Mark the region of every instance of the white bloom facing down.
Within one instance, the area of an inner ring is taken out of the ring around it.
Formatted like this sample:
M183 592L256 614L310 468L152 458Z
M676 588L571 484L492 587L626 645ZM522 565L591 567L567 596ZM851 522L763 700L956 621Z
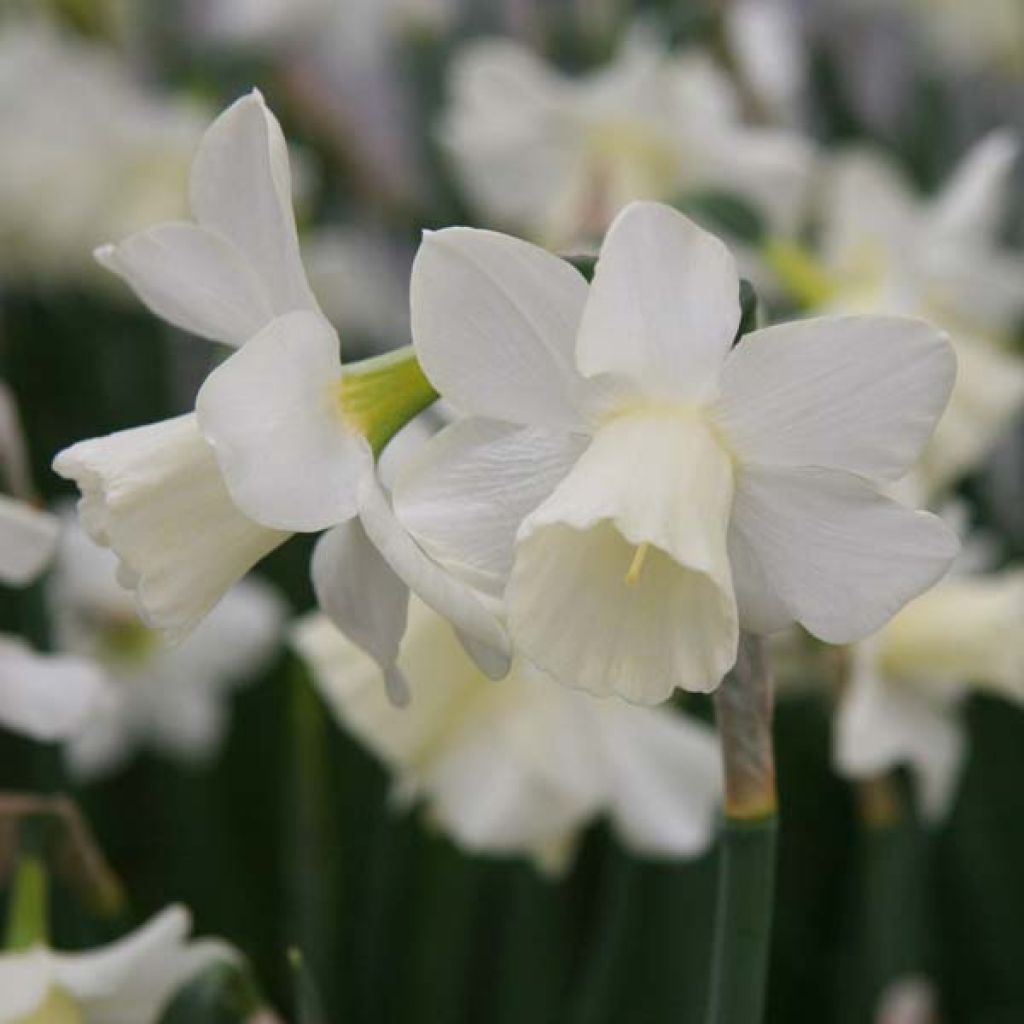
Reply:
M712 690L735 660L739 626L764 633L797 621L830 643L865 637L945 573L957 549L956 537L934 516L904 508L880 494L881 484L903 476L927 440L953 386L955 362L945 337L920 321L897 317L825 318L753 332L732 347L740 317L736 267L723 244L668 207L637 202L621 213L604 241L592 286L559 258L518 240L486 231L453 228L426 236L414 266L412 294L413 339L425 372L445 398L483 424L458 424L436 438L417 469L395 482L395 509L404 526L441 562L485 575L510 566L505 598L516 650L564 683L649 703L666 699L676 687ZM436 474L452 482L446 524L435 514ZM494 444L504 444L502 473L494 473ZM552 471L535 472L538 449Z
M49 590L56 643L60 650L90 658L108 679L107 698L65 747L71 769L77 778L90 778L115 768L138 747L148 746L185 761L199 762L215 753L226 729L228 704L232 690L251 680L278 647L284 615L283 602L269 586L257 580L244 580L229 591L203 622L181 643L172 646L138 620L131 597L116 581L116 558L69 522Z
M637 854L664 857L696 856L710 845L721 792L718 748L710 728L670 711L632 707L615 699L602 700L560 688L519 660L500 684L487 680L467 656L446 622L414 598L409 609L409 628L399 660L414 695L410 708L397 710L383 697L379 667L335 630L324 616L311 616L297 624L294 641L322 695L341 723L380 757L393 773L398 796L424 800L429 817L460 845L477 852L529 855L549 870L564 868L577 834L598 816L608 815L623 842Z
M156 1024L178 988L210 963L237 958L237 953L224 943L216 940L189 941L190 917L184 908L172 905L135 932L111 944L88 952L64 953L37 945L23 951L0 953L0 1023L5 1024L42 1024L52 1022L91 1024Z
M737 96L727 78L704 53L671 55L641 31L628 40L616 60L606 68L578 80L565 77L523 47L508 41L485 41L464 48L453 65L451 105L440 135L470 198L493 223L521 230L551 246L573 245L599 237L619 208L637 198L673 200L688 192L732 190L756 205L774 230L787 234L796 226L812 161L810 147L797 136L775 130L746 128L742 123Z
M1024 309L1024 257L997 244L1019 146L1009 134L996 131L970 150L935 198L920 198L894 167L871 151L851 151L835 159L822 207L822 252L827 288L816 308L821 312L890 313L920 316L948 330L958 357L959 371L951 401L922 460L922 475L931 491L940 491L978 462L1024 404L1024 361L1011 350L1010 340Z
M919 784L923 809L932 819L945 815L951 806L964 757L967 739L958 718L958 705L970 690L993 693L1024 705L1024 573L1016 572L950 579L906 606L880 633L854 650L851 676L841 704L836 733L836 758L839 769L854 778L872 777L904 764L910 766Z

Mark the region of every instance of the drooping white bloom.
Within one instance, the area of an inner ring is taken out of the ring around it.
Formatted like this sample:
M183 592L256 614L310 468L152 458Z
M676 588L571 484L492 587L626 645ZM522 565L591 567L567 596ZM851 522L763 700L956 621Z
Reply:
M562 682L651 704L676 689L712 690L735 660L739 627L766 633L796 621L828 642L846 642L868 635L944 573L958 548L955 536L936 517L905 508L880 494L881 483L902 477L928 438L951 389L956 364L944 336L920 321L894 317L830 317L758 330L732 348L740 317L736 266L725 246L671 208L639 202L622 211L604 241L592 287L567 263L522 241L486 231L450 229L427 235L414 264L412 295L413 338L424 370L441 393L468 418L438 435L420 461L395 481L396 515L434 559L500 589L505 578L509 623L518 652Z
M139 621L130 595L116 580L117 559L111 552L94 544L73 522L67 522L49 591L56 644L60 650L85 657L101 667L109 681L107 698L65 747L71 769L78 778L91 778L114 769L138 748L148 746L180 759L198 762L214 754L226 730L228 705L233 690L250 680L278 647L285 607L273 589L256 579L244 580L229 591L204 621L181 643L173 645Z
M409 709L395 710L382 695L379 667L320 615L309 616L296 626L294 644L309 666L316 685L341 723L383 760L393 774L396 794L402 801L423 800L430 819L469 851L528 855L550 870L562 869L572 855L577 834L598 816L608 815L625 845L642 856L693 857L709 847L721 794L719 754L711 728L668 710L637 708L613 698L603 700L557 686L520 659L501 683L490 682L467 655L446 622L415 598L409 607L409 626L399 659L414 694Z
M374 450L404 418L436 397L412 361L382 364L342 377L339 336L317 307L301 262L290 195L286 146L278 124L255 91L222 114L205 135L192 167L191 200L195 222L159 225L97 252L100 261L124 278L150 308L177 326L241 347L209 376L197 398L196 414L82 442L59 454L53 468L80 486L82 521L93 539L118 553L121 583L135 590L143 620L179 639L195 626L248 569L295 531L315 532L362 517L350 535L384 554L366 553L374 565L389 563L428 601L479 642L507 664L507 638L494 610L454 573L444 573L400 530L374 472ZM394 648L399 638L389 634L379 642Z
M216 940L187 941L191 918L183 907L171 906L129 936L93 951L74 953L59 952L38 944L24 951L0 953L0 1023L5 1024L156 1024L178 988L209 964L238 956L227 944Z
M205 337L238 346L270 324L282 313L306 309L313 318L318 310L302 269L292 205L287 149L280 126L256 92L227 109L206 132L193 162L189 187L194 222L163 223L97 251L99 261L126 280L152 310L171 323ZM290 535L250 519L233 503L214 455L191 414L74 445L56 457L54 470L79 484L83 523L95 542L112 547L121 560L120 582L135 591L144 621L178 639L192 629L238 579Z
M203 129L200 112L180 102L153 96L127 74L124 64L100 46L67 36L39 21L9 20L0 31L0 131L5 142L0 151L0 277L58 279L96 277L91 250L106 238L120 236L153 222L179 216L184 212L182 190L191 153Z
M882 631L853 650L850 677L842 699L836 731L836 759L839 770L853 778L874 777L902 764L910 766L918 783L923 810L932 818L939 818L950 810L964 758L967 737L958 717L959 704L971 690L992 693L1024 705L1024 573L1013 571L997 574L950 579L906 606Z
M672 201L688 193L710 190L734 192L756 205L776 232L789 233L799 219L812 156L807 144L795 136L775 130L744 127L737 97L729 81L707 55L697 52L671 55L649 36L638 33L627 42L614 64L579 80L565 77L522 46L509 41L486 41L466 47L453 61L451 105L441 129L441 139L472 202L492 223L514 228L554 248L599 238L617 211L628 202L642 198Z
M924 455L921 469L930 490L941 489L977 462L1024 403L1024 361L1010 350L1010 342L1024 308L1024 257L999 247L998 240L1018 147L1010 136L996 132L971 150L940 192L933 198L919 198L900 174L880 156L866 151L853 151L836 159L822 208L821 254L826 274L816 308L827 312L890 313L920 316L948 330L958 356L959 370L950 405Z

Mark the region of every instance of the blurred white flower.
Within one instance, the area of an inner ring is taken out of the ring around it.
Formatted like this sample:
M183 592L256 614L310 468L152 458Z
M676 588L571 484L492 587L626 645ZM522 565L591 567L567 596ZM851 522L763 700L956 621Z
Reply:
M902 764L911 767L920 790L922 808L932 818L942 817L951 807L964 756L966 736L958 717L959 702L972 690L992 693L1024 705L1024 571L949 579L904 607L879 634L853 649L849 682L842 698L836 732L836 759L839 770L854 778L874 777Z
M19 279L28 276L51 280L98 278L90 253L105 238L121 236L150 222L181 216L188 161L202 130L203 119L198 111L181 102L152 95L132 79L115 54L95 45L62 34L40 21L10 20L0 28L0 131L5 142L0 151L0 277Z
M924 455L920 472L931 491L942 489L983 457L1011 418L1024 404L1024 360L1011 351L1011 339L1024 311L1024 257L999 246L998 237L1019 146L1006 133L994 133L970 151L941 191L931 199L917 196L904 178L883 157L867 151L853 151L836 159L821 210L821 252L826 277L806 296L818 311L903 314L923 317L949 331L960 367L949 407Z
M498 226L513 227L554 249L598 239L622 205L639 198L673 201L689 193L714 190L735 193L753 203L775 233L790 233L800 218L812 157L809 144L795 135L776 130L743 126L736 90L708 56L698 51L672 55L648 34L636 33L627 40L615 62L581 79L567 78L522 46L510 41L486 41L466 46L452 62L450 107L440 130L441 140L465 189L480 213Z
M112 548L121 560L119 580L135 591L144 620L178 640L196 626L236 580L295 531L315 532L362 517L353 536L380 549L388 563L429 602L477 640L505 654L508 641L493 609L484 606L469 586L441 571L402 531L374 474L374 449L410 414L409 405L428 404L435 397L413 360L395 361L391 356L342 377L340 339L315 302L302 266L290 196L287 151L280 127L256 91L225 110L205 134L192 167L191 198L195 223L160 224L97 252L98 259L128 282L152 310L174 324L240 348L209 375L198 395L195 414L76 444L58 455L53 469L79 484L82 522L95 542Z
M172 905L135 932L115 942L88 952L64 953L39 944L23 951L0 953L0 1021L4 1024L156 1024L177 989L209 964L238 957L228 945L216 940L187 941L191 921L185 908Z
M489 681L467 656L447 623L415 598L409 608L409 628L398 660L414 693L410 708L397 710L384 699L378 667L319 614L299 622L293 640L322 695L340 722L382 759L394 775L396 796L402 801L424 800L429 817L461 846L479 852L528 855L549 871L566 868L580 831L600 815L608 815L624 844L640 856L690 857L709 847L722 791L718 750L711 728L669 710L635 708L613 698L602 700L557 686L519 659L501 684Z
M277 650L286 610L272 587L256 579L246 579L230 590L205 620L182 643L172 646L138 620L131 595L116 582L117 559L111 552L94 544L69 516L62 537L62 547L50 582L49 595L56 645L62 651L83 656L101 667L109 680L108 697L64 748L72 771L78 778L91 778L114 769L138 748L148 746L183 760L198 762L215 754L227 727L227 713L232 691L250 680Z
M822 639L842 643L868 635L945 572L957 549L956 537L935 517L905 508L880 494L881 483L902 476L924 445L947 399L956 367L943 335L917 320L891 317L830 317L758 330L732 348L740 317L736 264L723 244L668 207L636 202L620 214L604 240L592 287L568 263L523 241L490 232L455 227L426 236L414 266L411 295L414 341L424 370L441 393L468 418L443 431L394 485L395 514L431 556L499 591L505 579L510 630L518 652L564 683L649 704L666 699L674 689L712 690L735 661L739 626L760 633L797 621Z
M103 671L93 662L83 657L41 654L32 650L18 637L0 634L0 726L41 742L64 740L80 735L96 717L107 709L111 695Z

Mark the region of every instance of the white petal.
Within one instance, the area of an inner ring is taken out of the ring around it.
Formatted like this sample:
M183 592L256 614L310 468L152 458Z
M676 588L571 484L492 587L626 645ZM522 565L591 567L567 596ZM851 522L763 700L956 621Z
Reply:
M969 684L1024 703L1024 571L1009 571L975 576L950 578L906 606L883 630L877 640L877 659L884 676L919 685L927 691L948 684Z
M507 672L510 655L509 640L495 603L483 593L440 566L425 553L396 518L389 502L374 474L370 474L364 479L360 494L360 517L367 535L393 570L414 593L463 633L492 650L482 667L493 672L495 667Z
M896 480L908 470L927 442L949 398L956 372L956 361L945 335L921 321L897 317L865 316L861 317L828 317L779 325L747 335L731 353L721 375L721 395L713 411L730 447L743 463L774 466L819 466L845 470L874 479Z
M577 351L579 370L586 376L617 372L631 380L644 394L674 400L694 401L714 395L721 366L736 334L740 319L739 282L735 262L725 245L672 208L651 202L635 202L622 211L610 228L601 249L590 294L581 323Z
M639 703L664 701L676 687L711 691L735 661L738 634L735 603L725 545L732 488L730 460L697 416L652 413L622 416L599 430L589 448L550 498L524 521L518 537L516 559L506 594L511 632L519 651L562 683L600 694L617 693Z
M991 133L972 147L946 183L935 201L931 229L935 238L960 244L992 244L996 239L1004 216L1012 182L1011 173L1020 151L1019 142L1009 130L999 130Z
M871 778L905 764L912 768L921 787L922 809L931 820L942 819L950 810L965 757L965 735L955 716L955 711L903 687L885 683L862 651L854 658L854 670L840 706L836 729L835 756L839 771L853 778Z
M6 952L0 959L0 1019L11 1024L23 1019L30 1018L32 1013L42 1007L52 984L51 955L48 950L36 947L22 952Z
M667 709L637 708L612 699L595 702L595 717L600 726L603 741L612 821L628 848L641 855L678 857L695 856L707 850L714 837L722 796L722 778L720 753L713 729Z
M13 638L0 637L0 725L41 741L57 741L73 736L87 726L91 716L100 709L107 695L108 683L100 667L81 657L37 654Z
M346 425L340 406L340 356L337 335L319 314L299 312L278 317L211 373L198 394L196 409L201 432L214 449L230 495L242 512L263 525L280 530L317 531L343 521L355 514L358 480L372 468L372 456L366 439Z
M912 511L878 494L868 482L848 474L813 467L801 469L744 468L737 475L730 544L746 545L746 559L758 565L757 579L748 577L736 590L756 593L758 580L770 582L775 594L763 599L774 607L776 596L789 610L792 619L801 623L813 634L830 643L850 643L877 630L908 601L935 583L947 570L959 547L956 537L942 521L928 513ZM741 608L741 620L747 629L764 624L746 619L747 608Z
M212 450L199 433L195 417L190 415L82 442L60 453L54 461L55 472L77 483L82 493L79 509L84 527L95 542L113 549L120 559L119 581L135 591L140 611L147 624L166 631L171 639L181 639L208 613L230 587L256 563L286 540L289 534L268 529L245 517L231 501Z
M411 283L411 311L414 342L423 370L440 393L464 413L530 425L566 428L578 424L575 393L580 383L574 367L573 345L587 293L586 281L570 263L523 241L497 233L466 228L451 228L426 234L415 259Z
M500 597L513 561L515 535L524 517L546 499L572 466L585 444L583 437L545 430L522 428L476 417L457 422L437 435L400 471L392 494L396 517L434 559L493 595Z
M238 346L274 317L266 287L236 246L217 232L186 223L169 223L140 232L115 245L104 246L95 252L96 259L106 268L125 280L149 309L171 324L204 337Z
M223 943L209 940L188 943L189 915L184 908L172 905L135 932L98 950L82 953L54 955L56 982L81 1003L87 1019L101 1020L106 1024L155 1024L177 989L206 966L217 961L235 959L238 955Z
M408 689L396 665L400 644L406 628L409 593L407 587L393 571L367 536L361 522L355 519L335 527L320 538L314 550L311 573L318 604L337 628L378 663L385 678L393 681L389 693L393 698L407 696Z
M0 581L6 585L21 586L30 583L43 572L56 552L59 535L59 522L54 516L15 499L0 495Z
M222 113L206 132L192 165L190 193L194 216L202 227L214 229L231 241L248 259L263 282L274 312L280 314L295 310L318 310L301 263L291 196L291 186L287 147L280 126L255 90Z

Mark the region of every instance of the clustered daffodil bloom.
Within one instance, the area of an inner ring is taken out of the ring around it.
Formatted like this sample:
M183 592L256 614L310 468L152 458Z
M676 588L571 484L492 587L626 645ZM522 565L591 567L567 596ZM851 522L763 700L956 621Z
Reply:
M783 268L783 274L810 310L820 313L888 313L919 316L948 331L958 357L958 376L949 405L916 470L929 493L942 491L985 456L1000 432L1024 406L1024 362L1012 347L1012 340L1024 310L1024 263L1018 254L998 244L1019 146L1007 133L997 132L980 141L966 156L934 197L918 197L902 174L883 156L865 149L847 151L833 161L820 209L820 265Z
M39 942L23 949L0 953L0 1021L4 1024L156 1024L178 988L209 964L238 957L228 945L215 940L187 941L191 920L183 907L171 906L134 933L109 945L87 952L58 952Z
M702 190L729 190L752 203L776 233L789 234L798 222L812 165L813 148L793 132L744 125L736 88L707 54L696 50L673 55L647 33L640 30L627 39L613 63L579 79L566 77L525 47L510 41L483 41L463 48L453 63L451 104L439 135L470 198L491 223L517 229L556 249L599 238L621 206L635 199L671 200Z
M1024 573L1017 571L951 578L906 606L881 631L851 651L850 673L841 701L836 736L836 759L839 770L853 778L873 778L903 764L910 767L918 784L922 808L931 819L943 817L951 808L966 751L966 733L959 719L959 706L970 692L988 692L1024 705Z
M433 385L467 418L443 431L394 485L395 514L435 559L503 589L516 651L564 683L649 704L666 699L674 689L712 690L735 661L739 629L768 633L795 621L828 642L847 643L876 631L906 602L943 576L959 544L939 518L901 506L880 493L884 483L902 477L925 444L948 398L956 363L944 335L918 320L896 317L829 317L757 330L733 346L740 320L739 283L733 258L722 243L667 206L638 202L623 210L604 240L592 286L567 262L527 243L488 231L454 228L427 235L413 267L412 298L413 343Z
M530 856L546 871L567 869L581 831L599 815L607 814L623 843L637 855L674 858L696 856L709 847L722 794L718 746L710 727L668 709L637 708L617 700L602 700L556 686L522 659L514 662L508 678L499 685L488 680L467 655L446 622L415 598L410 605L408 631L398 660L415 697L408 709L396 709L385 699L379 666L339 633L323 615L313 615L297 623L293 643L308 665L314 681L339 721L381 758L394 775L395 796L404 803L422 798L429 818L461 845L472 851Z
M143 620L177 640L185 637L256 562L297 532L324 530L339 524L344 539L359 548L380 548L387 562L365 550L365 560L393 577L387 563L460 627L504 667L508 640L496 615L457 574L443 573L400 529L374 473L374 458L392 434L436 396L409 354L400 351L342 371L339 338L318 307L304 273L291 201L287 148L280 127L256 91L228 108L206 132L192 165L190 195L194 221L162 224L97 251L99 261L123 278L153 311L177 326L239 349L210 375L197 396L196 413L80 443L58 455L53 467L80 486L82 522L94 541L112 548L120 558L119 581L135 591ZM393 660L398 636L372 637L374 652ZM334 563L322 557L316 564L327 572ZM392 672L395 696L400 696L400 679ZM318 590L335 584L320 578ZM359 623L342 625L359 633Z

